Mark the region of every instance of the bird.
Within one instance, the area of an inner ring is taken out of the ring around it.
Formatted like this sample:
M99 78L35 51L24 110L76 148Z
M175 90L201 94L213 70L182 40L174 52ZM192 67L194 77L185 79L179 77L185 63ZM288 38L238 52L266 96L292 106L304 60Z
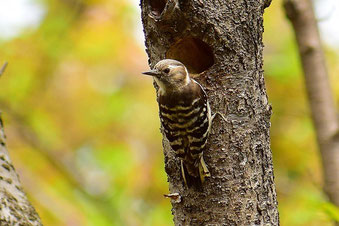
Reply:
M191 77L185 65L177 60L169 59L165 59L158 62L152 70L141 73L153 77L158 87L158 96L159 114L164 133L176 155L180 160L180 167L183 180L187 187L191 187L193 185L201 187L204 183L206 178L211 176L203 157L203 152L205 149L212 122L215 115L211 116L211 111L206 92L202 86L195 80Z

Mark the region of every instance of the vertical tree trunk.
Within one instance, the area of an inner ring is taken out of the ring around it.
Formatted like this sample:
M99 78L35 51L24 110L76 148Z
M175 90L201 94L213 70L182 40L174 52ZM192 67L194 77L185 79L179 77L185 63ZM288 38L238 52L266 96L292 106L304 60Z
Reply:
M238 1L196 0L181 1L177 0L142 0L141 5L147 51L150 65L154 66L159 60L166 58L177 59L186 65L189 71L206 88L211 106L212 112L220 112L226 116L226 122L217 116L213 123L212 129L204 157L212 175L205 183L203 192L187 189L183 184L180 172L180 164L170 147L167 139L163 140L165 160L165 169L168 175L170 193L179 193L181 200L172 199L172 209L175 225L279 225L276 195L273 174L272 158L269 136L271 109L267 99L262 66L263 62L262 55L263 45L262 41L264 8L269 5L270 1L264 1L242 0Z
M293 26L299 49L305 80L306 87L312 115L312 119L315 127L318 144L321 155L324 174L324 189L330 199L335 205L339 206L339 123L337 113L335 108L327 71L325 58L322 49L317 24L311 2L310 0L284 0L285 11Z
M37 226L42 225L41 221L36 211L32 205L31 205L22 189L21 184L9 157L9 155L5 145L5 137L2 120L0 114L0 226L27 225L32 225ZM4 71L8 63L5 63L0 70L0 78Z

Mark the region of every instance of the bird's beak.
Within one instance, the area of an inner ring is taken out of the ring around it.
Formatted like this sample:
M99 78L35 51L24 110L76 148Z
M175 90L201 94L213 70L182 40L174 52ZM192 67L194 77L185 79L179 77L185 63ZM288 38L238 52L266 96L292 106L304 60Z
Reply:
M161 75L160 74L158 70L149 70L151 71L143 72L141 73L143 74L153 76L157 77L157 76Z

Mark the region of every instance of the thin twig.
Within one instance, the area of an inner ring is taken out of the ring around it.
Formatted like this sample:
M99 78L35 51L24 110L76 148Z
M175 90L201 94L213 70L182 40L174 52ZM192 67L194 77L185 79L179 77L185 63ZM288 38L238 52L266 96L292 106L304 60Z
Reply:
M0 71L0 76L3 74L8 64L8 62L5 62L1 68Z

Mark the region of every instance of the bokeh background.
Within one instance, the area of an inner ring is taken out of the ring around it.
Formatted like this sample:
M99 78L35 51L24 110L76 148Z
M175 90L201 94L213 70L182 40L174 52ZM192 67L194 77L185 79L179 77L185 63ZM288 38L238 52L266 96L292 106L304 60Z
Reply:
M139 73L148 69L147 58L144 47L138 0L0 0L0 64L8 60L9 65L5 73L0 79L0 107L4 121L8 149L26 192L39 213L45 225L87 226L126 225L173 225L170 202L162 196L168 192L163 160L157 105L151 79ZM331 225L333 219L339 219L339 210L328 202L322 190L322 169L307 101L296 45L291 28L282 11L281 0L273 0L272 5L265 11L264 56L265 78L269 99L273 106L271 135L275 175L281 221L281 225ZM314 2L323 40L331 82L337 105L339 98L339 5L338 0L319 0Z

